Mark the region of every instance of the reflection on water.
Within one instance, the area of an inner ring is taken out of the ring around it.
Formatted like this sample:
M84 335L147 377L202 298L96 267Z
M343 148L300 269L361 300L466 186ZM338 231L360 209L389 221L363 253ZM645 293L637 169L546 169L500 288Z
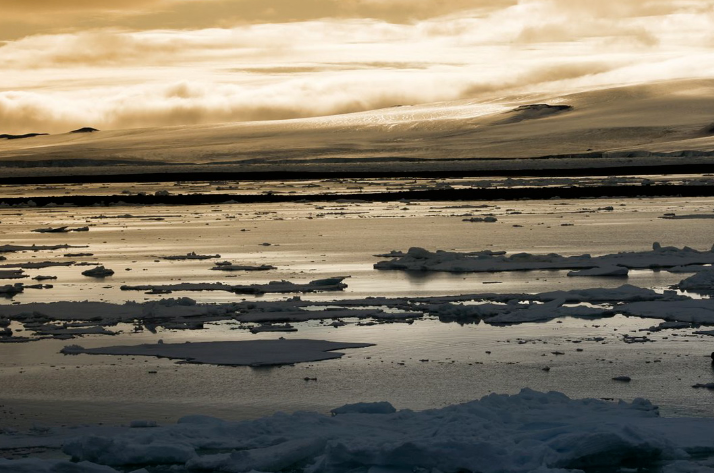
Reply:
M516 392L523 387L561 391L576 397L650 398L668 414L712 415L714 400L709 393L689 386L714 380L708 356L712 341L687 329L651 333L652 343L624 344L621 335L655 326L657 321L615 317L597 320L571 319L506 327L448 324L423 319L412 324L349 325L338 328L316 322L296 324L297 334L251 334L229 322L207 324L207 330L132 333L132 325L115 327L123 333L110 339L91 335L75 341L45 340L31 344L0 344L0 402L14 413L7 423L26 426L38 420L49 423L96 421L123 422L138 418L173 419L194 412L236 419L261 416L279 410L313 409L324 412L348 402L389 400L397 406L421 409L470 400L492 392ZM565 255L647 250L653 242L704 249L712 247L710 222L700 219L669 221L657 218L666 212L688 213L711 212L714 199L631 199L626 201L601 200L493 202L487 211L498 217L498 223L463 223L461 213L477 215L486 210L455 208L453 203L423 202L416 204L340 204L354 214L317 219L320 204L238 205L191 207L76 208L58 214L36 209L0 209L0 244L56 244L89 245L89 249L5 254L9 264L33 261L74 261L102 264L116 271L114 276L98 280L81 276L84 266L55 267L25 271L29 276L56 275L52 289L28 289L11 299L0 299L0 304L73 300L139 301L186 296L201 302L225 302L257 298L228 292L181 292L165 296L122 291L121 285L221 282L228 284L264 284L276 279L302 282L334 276L348 276L346 291L302 295L303 300L329 300L375 296L405 297L489 293L529 293L597 287L612 288L624 283L663 290L688 275L635 269L628 278L567 278L567 271L544 271L454 274L373 270L377 254L412 247L465 251L556 252ZM85 347L156 342L274 339L278 336L375 343L374 347L347 351L342 359L271 369L232 368L184 364L144 357L60 356L59 349L71 342ZM217 261L277 266L277 270L229 274L211 270L214 261L166 261L160 257L191 252L222 255ZM90 232L39 235L31 229L59 225L90 226ZM612 383L612 376L631 375L632 384ZM92 257L70 258L63 254L78 251L94 253ZM280 300L294 295L265 294L261 300ZM615 211L600 212L593 210L613 204Z
M196 413L235 419L253 418L280 410L317 410L323 413L348 402L388 400L399 408L426 409L475 399L493 392L514 393L526 386L540 390L558 390L575 397L603 397L631 399L645 395L659 405L664 415L713 415L714 397L690 386L698 382L712 382L709 339L691 336L691 329L650 334L654 342L636 347L620 342L621 334L648 328L653 321L618 316L596 321L572 319L506 327L447 324L427 319L411 325L401 324L358 326L353 321L339 329L314 322L296 324L300 332L281 335L287 338L313 338L377 344L363 349L345 350L343 359L270 368L226 367L175 363L150 357L64 356L57 354L65 342L49 340L32 345L3 346L1 400L18 415L14 423L28 425L38 420L51 425L66 422L127 422L138 418L170 422L181 416ZM167 342L276 338L275 334L252 335L246 331L231 330L229 324L218 324L203 331L130 334L113 337L109 344L135 344L162 339ZM107 340L88 336L80 342L87 347L107 345ZM634 381L626 385L610 381L613 376L630 375ZM21 374L8 362L8 356L17 363L33 365ZM73 406L71 410L57 409L61 405ZM318 381L305 382L305 376Z
M372 265L381 259L371 255L417 246L433 249L472 251L488 249L515 252L557 252L564 255L613 253L648 249L652 242L705 249L711 246L708 220L665 220L656 218L675 208L681 213L711 212L713 199L688 200L676 199L631 200L609 212L571 213L604 207L603 200L567 202L501 202L487 210L499 217L496 223L466 223L452 213L479 213L481 209L446 209L448 203L424 202L409 206L408 212L387 205L369 204L370 219L347 215L332 219L307 219L307 210L319 204L251 205L229 204L204 208L176 207L79 208L56 215L41 209L1 210L0 244L56 244L89 245L88 249L30 253L7 253L8 263L49 260L102 264L115 270L115 275L100 281L80 275L85 268L76 266L26 270L28 276L55 275L52 290L28 290L13 299L18 302L89 299L115 301L155 299L160 296L121 291L120 285L169 284L181 282L222 282L228 284L263 284L284 278L298 283L331 276L350 276L345 294L320 294L308 296L317 299L379 295L389 296L436 295L482 292L537 292L598 286L614 287L625 282L621 279L567 278L564 271L541 271L510 273L450 274L372 270ZM218 260L251 265L269 264L278 267L273 271L225 273L211 270L214 261L166 261L160 257L191 252L222 255ZM627 283L650 287L665 287L680 281L684 275L658 271L632 271ZM58 225L81 226L90 224L90 232L59 234L33 234L32 229ZM229 293L178 293L206 302L235 300L236 296ZM92 257L70 258L63 254L80 251L93 253ZM365 204L342 204L346 208L364 208ZM149 215L162 221L145 221L141 215ZM266 294L263 299L283 297ZM574 226L560 226L565 220ZM390 218L404 214L409 218Z

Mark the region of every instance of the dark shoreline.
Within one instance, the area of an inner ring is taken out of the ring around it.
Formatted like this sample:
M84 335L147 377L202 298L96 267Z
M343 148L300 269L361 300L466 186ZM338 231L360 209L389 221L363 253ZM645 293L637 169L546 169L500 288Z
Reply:
M201 171L196 169L210 167L194 165L183 171L155 172L137 172L113 173L119 169L112 168L103 174L91 173L81 173L66 175L51 174L43 175L39 173L34 175L6 176L0 177L0 185L7 184L78 184L82 183L163 182L230 181L282 181L336 179L423 178L464 178L487 177L568 177L605 176L647 176L669 174L699 174L714 173L714 163L682 163L684 164L636 165L624 165L593 167L523 168L489 169L429 169L414 165L411 170L323 170L319 171L293 170L232 170Z
M255 195L237 194L117 195L98 196L94 195L2 198L0 204L14 206L32 206L43 207L49 204L59 206L67 204L82 207L97 205L204 205L230 203L277 203L302 202L371 201L383 202L428 200L429 201L486 201L527 199L534 200L565 199L663 197L714 197L714 186L698 185L679 186L674 185L622 186L575 187L530 187L508 188L440 189L371 193L329 194L316 194L312 195L268 193Z

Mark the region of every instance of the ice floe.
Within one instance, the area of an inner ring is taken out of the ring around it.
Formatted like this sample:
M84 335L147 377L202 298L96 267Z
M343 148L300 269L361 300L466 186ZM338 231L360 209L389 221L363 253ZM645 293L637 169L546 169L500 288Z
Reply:
M661 301L644 301L628 303L617 307L618 311L627 315L650 318L665 319L663 320L707 324L714 324L714 300L710 299L689 299L685 300Z
M53 338L66 339L74 338L75 336L90 335L115 335L115 332L110 331L100 326L94 325L70 324L65 324L60 325L46 324L40 324L36 325L30 324L26 324L24 328L34 331L37 336L52 336Z
M114 271L105 267L100 265L96 267L82 272L82 275L91 277L100 278L111 276L114 274Z
M23 270L19 269L17 270L0 270L0 279L11 279L24 278L28 276L26 275L25 275Z
M0 316L14 320L37 323L56 320L63 321L72 321L77 320L94 321L98 324L111 325L123 322L132 322L137 319L149 322L156 320L181 320L186 317L193 317L217 315L225 317L227 309L223 306L207 304L198 306L192 299L185 298L177 299L164 299L160 301L143 303L128 302L123 304L83 301L78 302L66 301L47 303L33 303L13 305L0 305Z
M461 221L468 222L478 222L493 223L498 221L497 217L491 216L487 216L483 217L476 217L466 218Z
M31 472L104 473L120 471L135 471L144 466L168 471L245 472L375 473L430 472L452 473L467 471L486 473L580 473L584 471L636 471L691 472L708 471L709 457L714 450L714 420L707 418L664 418L659 416L657 407L646 400L611 402L592 399L573 400L558 392L545 393L524 389L516 395L491 394L476 401L424 411L396 410L387 403L359 403L335 409L332 416L312 412L282 413L250 421L232 422L204 416L185 416L175 424L150 428L112 428L100 427L56 428L41 436L17 433L0 433L0 447L49 445L58 446L77 463L36 459L0 460L0 472Z
M705 271L701 271L681 281L677 286L681 289L695 291L714 291L714 269L709 268Z
M20 283L16 284L0 285L0 296L11 297L24 291L24 285Z
M67 345L60 352L68 355L87 354L149 356L184 360L193 363L238 366L273 366L340 358L344 354L334 351L355 348L363 348L373 345L361 343L335 342L305 339L280 339L274 340L228 341L185 343L165 343L95 348L86 349L77 345Z
M28 246L24 245L13 245L10 244L6 245L0 245L0 253L18 252L27 251L50 251L59 249L80 248L87 248L87 245L83 245L77 246L65 244L57 245L32 245Z
M489 272L535 270L570 269L577 270L597 268L608 268L619 267L632 269L645 268L665 268L685 265L714 263L714 250L700 251L690 248L663 247L658 243L654 243L652 251L628 252L598 256L586 254L573 256L563 256L556 253L542 254L519 253L508 255L498 252L485 251L477 252L457 252L438 250L433 252L417 247L412 247L402 257L395 252L389 255L395 259L377 262L374 269L387 270L465 272ZM607 272L611 270L601 270Z
M163 256L159 258L169 260L203 260L219 258L222 256L220 254L210 255L204 255L198 254L194 252L190 252L185 255L177 255Z
M51 321L89 321L98 326L108 326L123 322L130 322L151 330L158 326L173 329L201 329L205 322L228 320L249 324L289 323L315 320L370 319L378 323L407 322L429 315L446 322L472 323L481 321L491 324L513 324L545 321L563 317L603 318L620 314L688 323L714 324L714 299L693 299L672 291L659 292L630 285L624 285L617 288L600 288L527 294L469 294L458 296L397 298L378 297L319 302L302 300L297 296L281 301L243 301L219 304L199 304L191 298L163 299L155 302L115 304L100 302L65 302L0 305L0 317L21 322L31 329ZM5 292L10 296L23 291L27 286L18 284L0 286L0 293ZM299 285L280 285L276 289L302 290ZM324 287L319 284L310 286L309 291ZM662 329L677 328L663 324ZM195 290L203 290L204 285L198 285ZM226 291L233 286L221 285ZM193 287L179 285L172 288ZM145 286L143 289L161 287ZM335 283L339 278L328 280Z
M251 333L274 332L295 332L299 330L290 324L278 324L266 323L256 326L252 327L249 329Z
M73 261L44 261L40 262L13 263L1 264L0 267L7 268L35 269L41 269L51 267L59 267L70 266L76 263Z
M343 282L346 277L336 277L310 281L307 283L295 283L288 281L272 281L266 284L238 285L232 285L221 283L185 283L158 285L124 285L119 288L126 291L134 290L137 291L152 291L162 293L166 293L174 291L225 291L240 294L290 293L332 291L340 291L348 286Z
M67 227L69 226L63 226L61 227L56 227L40 228L32 230L32 232L41 233L58 233L79 232L84 232L89 231L89 227L87 226L72 228Z
M699 264L692 264L694 265L675 266L667 269L668 272L677 274L678 273L694 273L704 271L708 271L712 269L712 266L708 266Z
M278 269L274 266L265 264L261 265L243 265L233 264L229 262L224 262L220 263L217 263L215 267L211 268L212 270L225 271L264 271Z

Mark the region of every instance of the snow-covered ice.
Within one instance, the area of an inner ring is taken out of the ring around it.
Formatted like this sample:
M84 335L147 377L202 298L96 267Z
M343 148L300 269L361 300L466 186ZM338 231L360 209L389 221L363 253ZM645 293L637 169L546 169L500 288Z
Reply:
M0 433L0 447L58 445L79 464L60 463L56 460L0 460L0 472L105 473L119 471L135 471L144 466L169 468L176 472L200 471L223 472L275 472L288 471L317 473L432 472L453 473L467 471L487 473L581 473L585 471L626 471L619 468L662 468L666 471L706 471L714 453L713 418L664 418L659 416L657 407L646 400L612 402L593 399L574 400L558 392L545 393L524 389L516 395L491 394L476 401L426 411L396 410L388 403L360 403L333 409L333 417L311 412L281 413L251 421L231 422L204 416L188 416L171 425L140 429L133 428L111 429L97 427L57 428L41 435Z
M221 256L220 254L208 255L202 255L195 252L190 252L184 255L175 255L163 256L160 258L167 260L204 260L220 258Z

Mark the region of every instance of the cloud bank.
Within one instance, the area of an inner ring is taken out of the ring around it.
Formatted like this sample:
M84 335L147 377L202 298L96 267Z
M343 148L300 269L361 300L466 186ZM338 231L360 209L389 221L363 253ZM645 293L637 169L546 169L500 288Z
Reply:
M84 125L106 129L307 117L360 111L395 105L464 99L483 101L510 95L558 93L612 85L692 77L714 77L714 0L603 0L596 3L583 0L493 0L442 2L435 0L308 0L298 16L291 13L297 3L286 0L159 0L97 1L43 0L47 11L31 20L45 32L8 40L0 48L0 133L60 132ZM27 18L24 3L0 0L7 18ZM182 27L166 27L167 19L198 8L211 11L175 22ZM208 18L228 8L244 12L236 17ZM117 19L111 26L93 20L94 14ZM147 23L147 28L121 26L124 22ZM56 24L42 26L52 14L58 18Z

